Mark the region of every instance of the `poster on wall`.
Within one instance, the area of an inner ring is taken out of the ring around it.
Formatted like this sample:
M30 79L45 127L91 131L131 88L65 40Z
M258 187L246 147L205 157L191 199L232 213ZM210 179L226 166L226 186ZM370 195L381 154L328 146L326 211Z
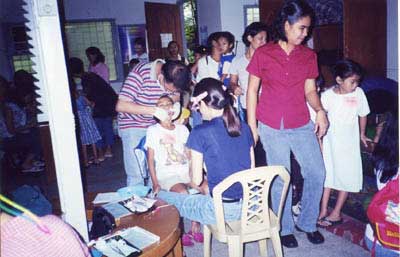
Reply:
M139 24L137 25L118 25L118 30L119 38L121 49L122 59L123 63L129 63L130 60L135 53L134 44L135 39L138 38L142 38L146 41L146 37L145 24Z

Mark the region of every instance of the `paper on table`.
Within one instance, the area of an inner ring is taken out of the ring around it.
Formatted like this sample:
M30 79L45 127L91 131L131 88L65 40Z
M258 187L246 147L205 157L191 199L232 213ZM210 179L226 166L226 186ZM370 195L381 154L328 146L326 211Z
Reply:
M120 201L125 199L126 198L122 197L121 196L119 193L115 192L108 192L106 193L98 193L93 201L93 204L98 204L112 202Z
M158 242L160 241L160 237L159 236L148 231L140 227L136 226L127 229L120 232L120 235L127 241L136 247L142 250L148 246Z

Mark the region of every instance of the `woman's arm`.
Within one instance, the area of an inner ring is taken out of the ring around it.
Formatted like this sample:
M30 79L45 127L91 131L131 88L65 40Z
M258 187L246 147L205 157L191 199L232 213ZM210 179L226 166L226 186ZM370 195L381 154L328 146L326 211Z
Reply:
M324 136L326 134L329 124L326 113L326 111L324 110L317 92L315 79L306 79L305 84L305 96L307 101L314 110L316 113L315 125L315 129L314 132L317 133L318 137L320 138Z
M154 150L151 148L147 148L147 159L149 170L149 171L153 186L153 193L156 194L161 190L160 185L159 185L155 170L154 159Z
M256 114L256 110L258 95L259 86L260 86L261 79L251 74L249 76L249 80L247 92L247 120L249 126L250 126L253 136L255 145L257 143L258 139L257 125Z
M148 115L152 115L155 113L156 109L156 107L154 106L145 106L137 104L133 102L118 99L116 106L116 111L119 112L127 113L131 114Z
M190 151L191 159L192 179L193 183L198 186L202 183L203 179L203 154L192 149Z
M255 162L254 147L252 146L251 145L250 152L251 168L255 168Z

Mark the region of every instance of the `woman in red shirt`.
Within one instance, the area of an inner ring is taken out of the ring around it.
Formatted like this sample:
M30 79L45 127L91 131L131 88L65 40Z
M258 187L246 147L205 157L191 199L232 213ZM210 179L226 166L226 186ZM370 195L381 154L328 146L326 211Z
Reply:
M323 243L324 238L317 230L316 226L325 173L323 161L316 135L321 138L326 132L328 125L327 118L317 93L315 79L318 75L317 58L313 51L302 44L305 40L310 30L314 16L313 10L305 1L293 0L285 3L274 22L271 34L273 41L257 49L247 69L250 74L247 96L247 108L248 122L256 142L259 136L266 153L267 165L284 165L290 172L290 151L294 154L300 165L304 182L302 198L302 211L297 221L296 228L306 233L310 242L316 244ZM292 215L291 206L291 190L289 190L282 218L281 240L283 245L287 247L297 247L297 241L293 234L295 226ZM306 102L317 112L315 124L311 121ZM277 193L273 193L272 203L274 208L278 206L280 197ZM280 192L282 185L281 181L274 181L273 192ZM257 102L258 91L260 83L262 88L260 97Z

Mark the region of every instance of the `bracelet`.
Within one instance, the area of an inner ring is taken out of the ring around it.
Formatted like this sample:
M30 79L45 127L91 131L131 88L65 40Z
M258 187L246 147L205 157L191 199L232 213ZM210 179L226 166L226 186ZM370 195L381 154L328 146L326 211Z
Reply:
M315 112L317 113L321 111L323 111L326 115L327 113L328 112L324 109L322 108L317 111Z

